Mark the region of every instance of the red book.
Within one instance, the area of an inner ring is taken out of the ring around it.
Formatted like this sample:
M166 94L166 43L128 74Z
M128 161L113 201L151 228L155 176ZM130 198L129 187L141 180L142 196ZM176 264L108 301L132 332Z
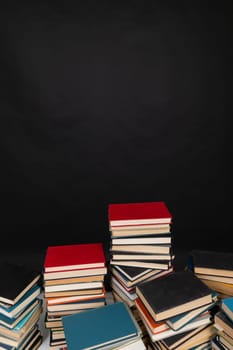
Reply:
M47 249L44 264L44 271L46 272L70 270L93 268L106 267L106 260L103 247L101 243L89 243L87 244L74 244L70 245L50 246Z
M113 204L109 204L108 211L108 217L110 225L111 226L129 225L154 224L168 223L169 225L171 222L172 216L166 205L162 200L157 202L151 202L131 203Z

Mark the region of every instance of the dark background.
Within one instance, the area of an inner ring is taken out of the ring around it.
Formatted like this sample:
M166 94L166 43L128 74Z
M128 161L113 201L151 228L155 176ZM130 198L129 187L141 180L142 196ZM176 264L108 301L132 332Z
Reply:
M232 1L207 2L189 1L176 1L126 2L122 5L111 2L33 2L1 3L0 20L1 37L0 45L1 81L0 139L1 149L0 202L1 207L0 216L1 248L2 254L43 254L48 245L102 241L107 251L109 243L107 209L109 203L151 201L164 200L173 216L174 245L177 250L197 248L220 250L231 250L232 216L232 136L231 132L232 106Z

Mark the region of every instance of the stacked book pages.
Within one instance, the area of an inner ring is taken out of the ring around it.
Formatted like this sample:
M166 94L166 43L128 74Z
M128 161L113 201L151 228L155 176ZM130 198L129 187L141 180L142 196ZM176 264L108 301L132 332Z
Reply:
M216 330L216 335L212 340L212 349L216 350L229 349L233 349L233 297L225 297L220 300L219 304L219 308L217 312L215 313L214 318L214 326Z
M11 263L1 264L1 276L5 277L2 281L0 287L0 349L30 350L34 350L38 349L42 342L42 334L39 326L39 322L43 307L42 306L41 291L42 293L42 276L40 272L31 268L27 265L23 265Z
M136 288L137 299L135 301L136 307L148 333L151 340L150 349L181 350L194 349L205 349L210 348L212 339L215 335L215 331L213 323L213 316L212 311L216 304L217 300L217 295L190 271L176 271L166 276L139 284Z
M199 279L213 290L218 293L219 299L227 297L233 296L233 253L229 252L214 251L208 250L199 250L195 249L189 253L188 262L188 267Z
M171 228L172 216L164 202L150 202L110 204L108 208L108 217L110 237L110 257L111 285L114 296L116 300L124 300L130 307L134 307L134 302L136 298L135 288L137 284L149 279L153 279L172 272L173 268L174 253L172 247L172 235Z
M45 326L50 331L50 338L49 345L50 349L66 349L67 347L62 320L62 317L101 307L106 304L105 276L107 273L106 261L103 247L101 243L89 243L85 244L78 244L54 246L49 246L46 252L44 264L44 294L46 307Z

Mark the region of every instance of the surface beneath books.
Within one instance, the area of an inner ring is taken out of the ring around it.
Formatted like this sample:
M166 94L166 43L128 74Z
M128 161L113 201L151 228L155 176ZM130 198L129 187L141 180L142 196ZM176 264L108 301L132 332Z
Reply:
M39 325L41 332L43 336L43 342L39 348L39 350L48 350L49 348L49 330L46 329L44 323L45 311L45 305L43 295L41 297L43 301L43 312L40 318ZM106 295L106 300L107 304L109 304L113 303L113 299L112 294L111 292L107 292Z

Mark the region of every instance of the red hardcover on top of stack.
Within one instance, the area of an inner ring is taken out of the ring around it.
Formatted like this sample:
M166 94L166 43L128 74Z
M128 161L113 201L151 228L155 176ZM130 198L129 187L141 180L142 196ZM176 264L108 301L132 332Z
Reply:
M104 267L106 266L106 260L102 243L89 243L85 244L74 244L68 245L48 246L46 254L44 264L44 271L46 272L59 271L81 269Z
M157 202L151 202L131 203L109 204L108 210L108 214L109 222L112 227L118 226L137 225L143 225L166 224L171 224L172 216L166 205L162 200Z

